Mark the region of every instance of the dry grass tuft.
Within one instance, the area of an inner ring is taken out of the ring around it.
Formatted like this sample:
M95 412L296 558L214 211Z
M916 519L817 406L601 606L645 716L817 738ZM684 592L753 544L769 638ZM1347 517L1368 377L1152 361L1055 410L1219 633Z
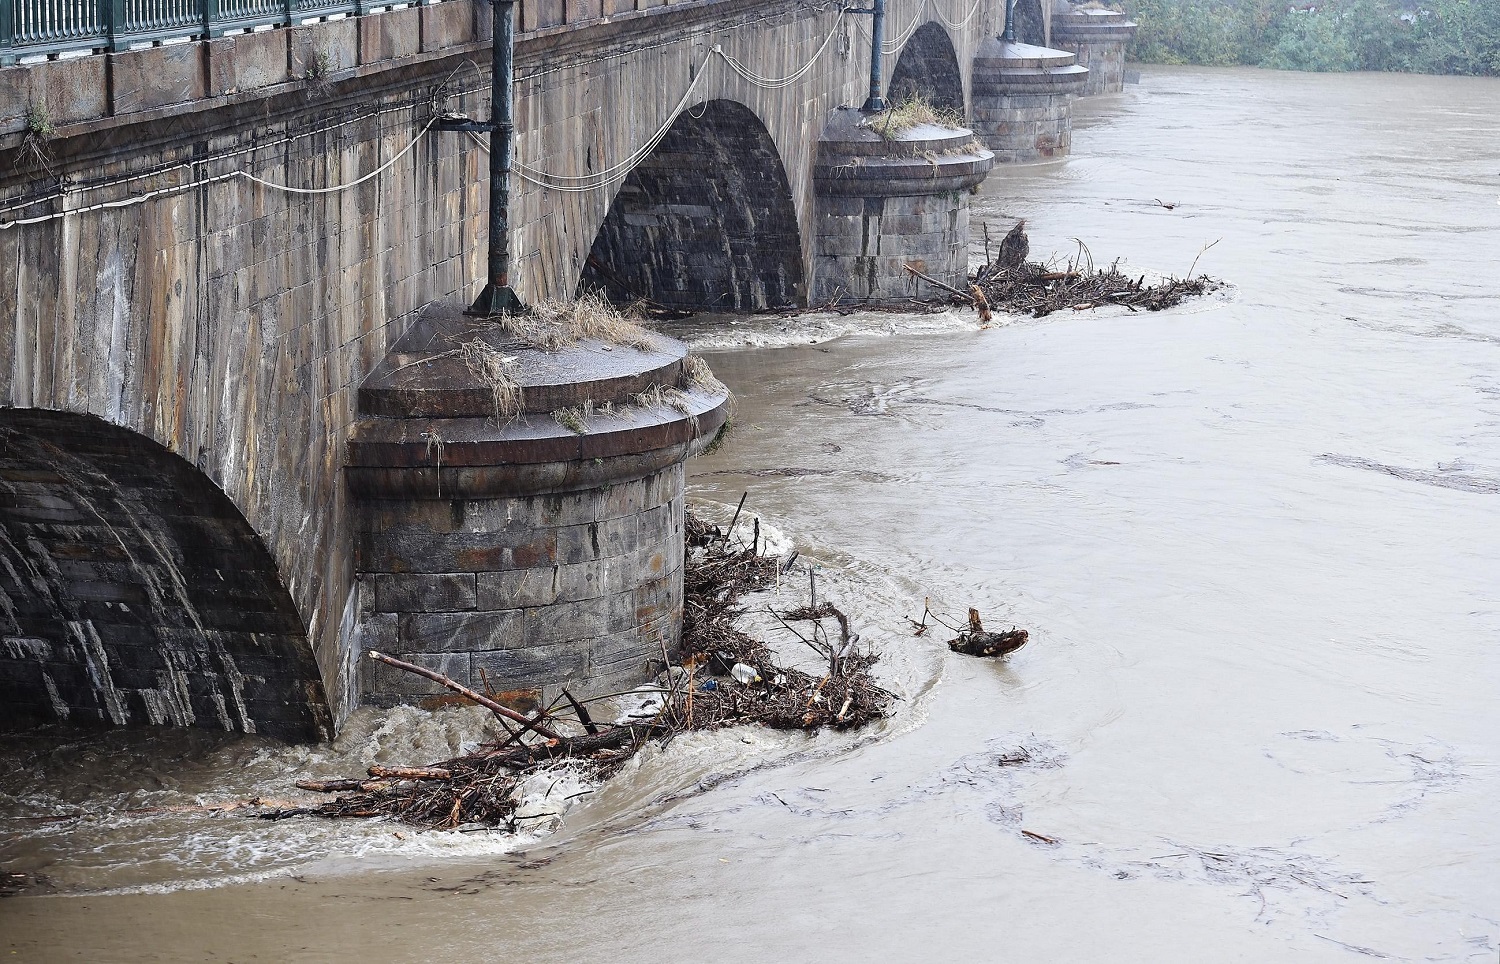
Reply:
M690 414L687 394L679 388L655 384L645 391L633 396L632 401L643 408L662 407L669 408L684 414Z
M679 387L684 390L699 389L714 393L730 394L727 386L715 376L710 367L700 356L688 355L683 360L682 371L679 381Z
M575 300L557 300L538 302L526 314L498 316L493 320L506 335L530 346L548 351L555 351L582 340L594 339L647 351L655 346L649 331L623 313L600 292L585 293Z
M473 376L489 387L492 397L494 416L497 423L504 423L512 420L522 412L522 388L513 376L516 367L515 359L480 339L475 338L459 346L458 353Z
M963 127L963 118L955 112L934 107L930 102L920 96L914 95L901 103L893 105L867 119L863 124L887 139L895 139L918 126L929 125L956 131Z
M578 435L585 435L588 431L585 419L586 414L582 408L565 408L553 412L552 417L561 426Z

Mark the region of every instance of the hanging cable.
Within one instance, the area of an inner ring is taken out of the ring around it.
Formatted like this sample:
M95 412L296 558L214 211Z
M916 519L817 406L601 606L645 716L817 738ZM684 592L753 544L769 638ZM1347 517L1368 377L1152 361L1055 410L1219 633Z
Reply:
M353 181L325 188L299 188L270 182L243 171L232 172L234 176L238 176L267 188L287 193L306 195L317 195L337 193L351 189L385 172L415 147L436 121L435 116L418 132L406 146L383 165Z
M63 200L69 197L119 187L149 178L164 177L178 171L189 170L199 166L230 160L260 151L273 149L298 140L341 129L363 121L413 109L413 104L408 103L366 113L315 129L300 131L269 141L204 158L198 158L104 182L82 186L71 191L60 191L0 208L0 215L45 203ZM216 182L245 175L240 172L231 172L224 175L201 178L175 187L156 189L131 198L82 206L66 212L71 214L111 208L126 207L166 194L178 193ZM0 229L48 221L63 216L60 212L36 217L0 222Z
M684 94L656 133L630 155L606 169L584 175L567 175L544 172L519 162L512 168L518 177L540 187L564 193L585 193L605 188L623 179L664 140L677 119L690 103L694 92L706 73L714 56L720 58L736 73L754 85L768 90L779 90L794 85L809 73L838 36L847 12L842 7L822 44L803 65L791 74L778 78L773 78L757 73L727 53L717 44L709 51ZM475 137L475 141L483 149L488 150L482 139Z
M96 211L126 208L144 203L158 197L181 193L232 179L244 179L271 190L300 195L318 195L338 193L349 190L378 176L388 170L414 148L435 122L434 117L396 155L376 169L350 182L323 188L299 188L272 182L255 176L244 170L236 170L217 175L200 178L181 184L157 189L126 198L67 209L33 217L0 221L0 230L37 224ZM191 164L182 164L153 173L157 176L191 167Z

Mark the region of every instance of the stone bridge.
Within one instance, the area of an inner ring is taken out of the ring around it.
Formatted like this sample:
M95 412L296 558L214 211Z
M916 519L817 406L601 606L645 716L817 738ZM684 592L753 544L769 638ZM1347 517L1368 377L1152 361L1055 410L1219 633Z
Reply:
M518 455L487 435L469 447L500 467L523 461L613 466L585 484L567 473L501 497L444 442L437 431L367 430L371 418L449 416L484 421L469 401L432 412L396 382L403 367L442 356L426 350L484 278L485 143L434 128L440 112L488 116L489 6L453 0L313 21L290 16L268 28L0 68L0 676L0 723L190 724L297 738L326 737L359 701L417 695L356 666L370 639L468 679L488 665L503 684L532 685L546 675L529 663L491 659L565 602L585 633L630 636L680 607L682 460L722 423L722 398L688 389L692 431L646 418L631 452L560 440L543 407L525 417L554 455ZM891 160L871 191L818 189L862 161L818 166L832 121L865 99L871 18L822 0L522 0L517 49L517 166L513 212L516 290L529 302L566 298L589 286L669 304L737 311L830 297L860 264L871 297L906 257L948 276L967 267L966 190L984 176L990 152L929 133ZM1001 110L1003 0L887 0L889 89L915 92L971 117ZM659 379L687 385L681 350L657 344L629 371L596 373L594 402ZM1039 67L1017 55L1019 84L1066 82L1054 96L1071 100L1069 60ZM449 539L441 547L398 535L394 517ZM423 471L436 487L417 508L397 506ZM878 150L845 129L834 138L848 156ZM454 641L469 630L501 640L481 653ZM512 578L530 570L551 581L541 595ZM651 586L608 573L654 566Z

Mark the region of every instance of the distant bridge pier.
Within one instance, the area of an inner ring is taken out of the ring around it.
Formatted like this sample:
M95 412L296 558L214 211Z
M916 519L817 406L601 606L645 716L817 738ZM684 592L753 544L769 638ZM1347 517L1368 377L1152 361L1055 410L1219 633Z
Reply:
M1089 74L1081 96L1121 93L1124 88L1125 66L1125 50L1138 27L1123 14L1112 10L1089 8L1054 14L1051 32L1052 42L1057 48L1074 53L1078 64L1089 69Z
M1077 64L1074 53L999 39L990 39L980 47L973 64L973 128L1000 162L1036 162L1062 158L1071 152L1073 102L1084 88L1090 71Z
M918 271L961 291L969 270L969 196L994 165L994 154L977 143L971 130L924 125L894 134L884 133L861 110L846 108L837 111L819 140L815 179L817 189L814 304L826 304L839 300L890 302L913 296L923 284L911 271Z

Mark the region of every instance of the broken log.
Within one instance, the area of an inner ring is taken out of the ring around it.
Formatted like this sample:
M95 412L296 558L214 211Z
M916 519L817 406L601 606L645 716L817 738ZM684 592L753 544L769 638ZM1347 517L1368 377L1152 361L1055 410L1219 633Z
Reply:
M1028 630L1013 628L999 633L984 631L974 632L968 631L962 632L948 644L952 651L967 655L985 657L1004 656L1019 650L1029 640Z
M369 775L375 778L418 781L423 780L448 780L452 778L451 770L435 767L393 767L377 765L373 765L368 768Z
M372 650L367 654L370 658L402 670L422 676L459 694L499 716L521 725L524 731L529 729L546 739L552 740L561 739L556 732L542 725L539 720L533 720L435 671Z

